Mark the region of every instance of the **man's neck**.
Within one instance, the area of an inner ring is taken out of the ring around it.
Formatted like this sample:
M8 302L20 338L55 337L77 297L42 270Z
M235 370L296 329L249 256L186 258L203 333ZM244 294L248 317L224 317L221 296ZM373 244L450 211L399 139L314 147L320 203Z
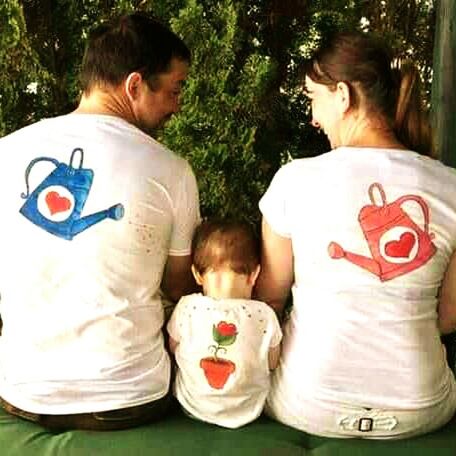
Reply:
M129 104L125 98L119 91L114 89L109 92L96 88L91 90L88 94L83 94L79 104L74 113L79 114L93 114L108 115L122 118L128 122L133 123L134 117Z

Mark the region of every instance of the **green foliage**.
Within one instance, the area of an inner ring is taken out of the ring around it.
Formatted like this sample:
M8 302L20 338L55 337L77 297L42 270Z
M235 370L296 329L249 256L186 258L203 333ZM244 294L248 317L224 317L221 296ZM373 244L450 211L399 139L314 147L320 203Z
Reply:
M160 138L174 151L188 158L195 170L200 188L203 215L234 216L253 222L259 222L258 202L278 167L291 158L316 156L329 148L326 137L310 126L309 105L302 92L299 65L325 34L334 29L359 29L376 31L385 36L400 56L407 56L419 64L430 94L434 24L434 4L429 0L81 0L3 0L0 4L0 136L42 118L67 113L77 105L79 95L78 72L86 37L90 28L114 14L139 10L151 11L184 38L194 54L191 72L184 94L182 113L171 122Z
M205 215L234 216L249 220L257 220L257 201L264 191L266 182L261 169L261 160L254 145L264 113L259 108L274 69L270 58L257 52L243 53L243 44L247 38L239 25L239 4L230 0L219 1L208 11L200 2L189 0L178 16L170 22L175 31L182 36L193 51L191 75L185 89L181 115L175 118L165 131L163 139L171 148L189 159L193 166L199 183L202 211Z
M12 130L17 127L20 118L23 113L16 108L20 101L20 94L27 96L27 88L29 84L33 82L37 74L36 61L27 40L25 22L22 10L17 0L5 0L0 7L0 135Z
M0 29L4 31L0 37L0 50L2 58L8 50L16 46L20 39L22 32L24 29L24 22L18 2L13 0L14 1L7 1L0 5Z

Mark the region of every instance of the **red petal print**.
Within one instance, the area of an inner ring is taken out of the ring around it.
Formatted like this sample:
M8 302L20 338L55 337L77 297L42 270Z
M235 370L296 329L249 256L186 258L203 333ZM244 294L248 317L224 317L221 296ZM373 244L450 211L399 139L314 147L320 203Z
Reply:
M237 329L235 325L231 323L228 323L224 321L218 323L217 328L218 333L222 336L226 337L231 336L233 336L237 334Z

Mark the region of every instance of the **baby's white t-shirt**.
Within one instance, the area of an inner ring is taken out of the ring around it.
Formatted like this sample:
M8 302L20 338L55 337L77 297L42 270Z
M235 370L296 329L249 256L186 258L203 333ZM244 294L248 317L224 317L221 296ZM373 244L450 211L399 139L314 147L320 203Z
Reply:
M243 299L230 299L216 300L197 293L182 298L177 305L167 327L169 335L178 343L175 355L178 368L174 389L177 398L186 411L198 419L231 428L236 428L254 420L261 414L270 385L268 355L270 349L279 345L282 335L279 323L273 310L263 302Z

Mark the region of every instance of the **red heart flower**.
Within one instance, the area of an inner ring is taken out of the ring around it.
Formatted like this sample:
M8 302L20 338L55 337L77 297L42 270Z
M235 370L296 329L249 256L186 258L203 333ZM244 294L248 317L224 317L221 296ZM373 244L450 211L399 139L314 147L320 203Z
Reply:
M221 322L217 324L217 330L220 335L224 337L228 337L235 336L237 333L237 329L235 325L231 323L228 323L224 321Z

